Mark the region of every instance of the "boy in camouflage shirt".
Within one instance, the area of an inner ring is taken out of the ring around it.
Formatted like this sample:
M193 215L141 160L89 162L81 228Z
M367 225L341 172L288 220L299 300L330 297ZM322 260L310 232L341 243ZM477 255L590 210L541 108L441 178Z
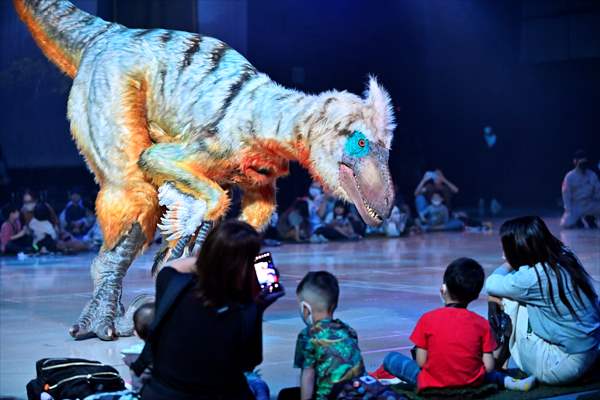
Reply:
M365 371L356 333L353 329L338 319L334 319L333 314L338 302L339 294L339 287L337 279L331 273L324 271L308 273L299 284L296 292L300 308L301 316L307 327L299 333L296 345L294 367L302 369L301 376L301 399L327 399L335 385L364 375Z

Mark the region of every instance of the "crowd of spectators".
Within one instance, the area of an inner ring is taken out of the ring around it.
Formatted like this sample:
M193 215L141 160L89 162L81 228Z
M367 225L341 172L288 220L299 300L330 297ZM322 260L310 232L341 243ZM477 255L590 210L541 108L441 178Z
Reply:
M69 199L59 216L47 201L32 190L25 190L22 195L20 204L8 204L2 210L2 223L0 231L0 254L9 255L27 255L60 253L71 254L90 250L100 246L102 242L101 233L92 210L84 205L79 189L72 189L69 194Z

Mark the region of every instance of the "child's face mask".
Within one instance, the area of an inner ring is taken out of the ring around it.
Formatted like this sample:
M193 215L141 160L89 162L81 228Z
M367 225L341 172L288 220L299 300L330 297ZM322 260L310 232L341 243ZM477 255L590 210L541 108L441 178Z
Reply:
M308 326L312 326L313 324L312 311L312 307L305 301L301 301L300 304L300 315L304 323Z
M446 304L445 298L447 291L447 287L445 283L440 287L440 298L442 302L442 304Z
M438 198L434 198L433 200L432 198L432 204L435 206L440 206L442 203L442 199Z

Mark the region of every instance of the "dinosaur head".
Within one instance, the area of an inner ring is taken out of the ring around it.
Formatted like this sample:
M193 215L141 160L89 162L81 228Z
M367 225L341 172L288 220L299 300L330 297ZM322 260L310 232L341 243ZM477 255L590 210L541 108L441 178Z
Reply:
M388 93L371 76L366 92L362 98L347 92L329 92L321 94L322 108L317 119L310 122L310 157L312 173L336 196L353 203L366 223L375 226L380 224L389 216L393 203L394 192L388 165L389 153L394 127L394 118Z

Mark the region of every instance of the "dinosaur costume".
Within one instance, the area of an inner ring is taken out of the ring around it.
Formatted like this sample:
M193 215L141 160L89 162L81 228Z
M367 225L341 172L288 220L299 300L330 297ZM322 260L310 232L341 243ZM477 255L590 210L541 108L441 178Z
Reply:
M120 301L123 277L135 257L152 241L157 225L167 237L171 257L180 255L183 247L202 241L211 225L224 215L230 203L226 188L237 184L243 191L241 218L260 230L268 221L275 208L276 178L287 174L289 160L296 160L337 197L354 202L365 222L377 226L389 213L394 199L387 161L394 125L389 96L371 77L364 98L344 91L330 91L313 96L282 87L257 70L241 55L219 40L193 33L159 29L130 29L83 12L66 0L13 0L17 12L46 56L74 80L68 100L68 113L72 135L100 187L96 203L97 216L106 241L90 267L95 291L70 333L77 339L94 335L106 340L129 333L118 321L124 314Z

